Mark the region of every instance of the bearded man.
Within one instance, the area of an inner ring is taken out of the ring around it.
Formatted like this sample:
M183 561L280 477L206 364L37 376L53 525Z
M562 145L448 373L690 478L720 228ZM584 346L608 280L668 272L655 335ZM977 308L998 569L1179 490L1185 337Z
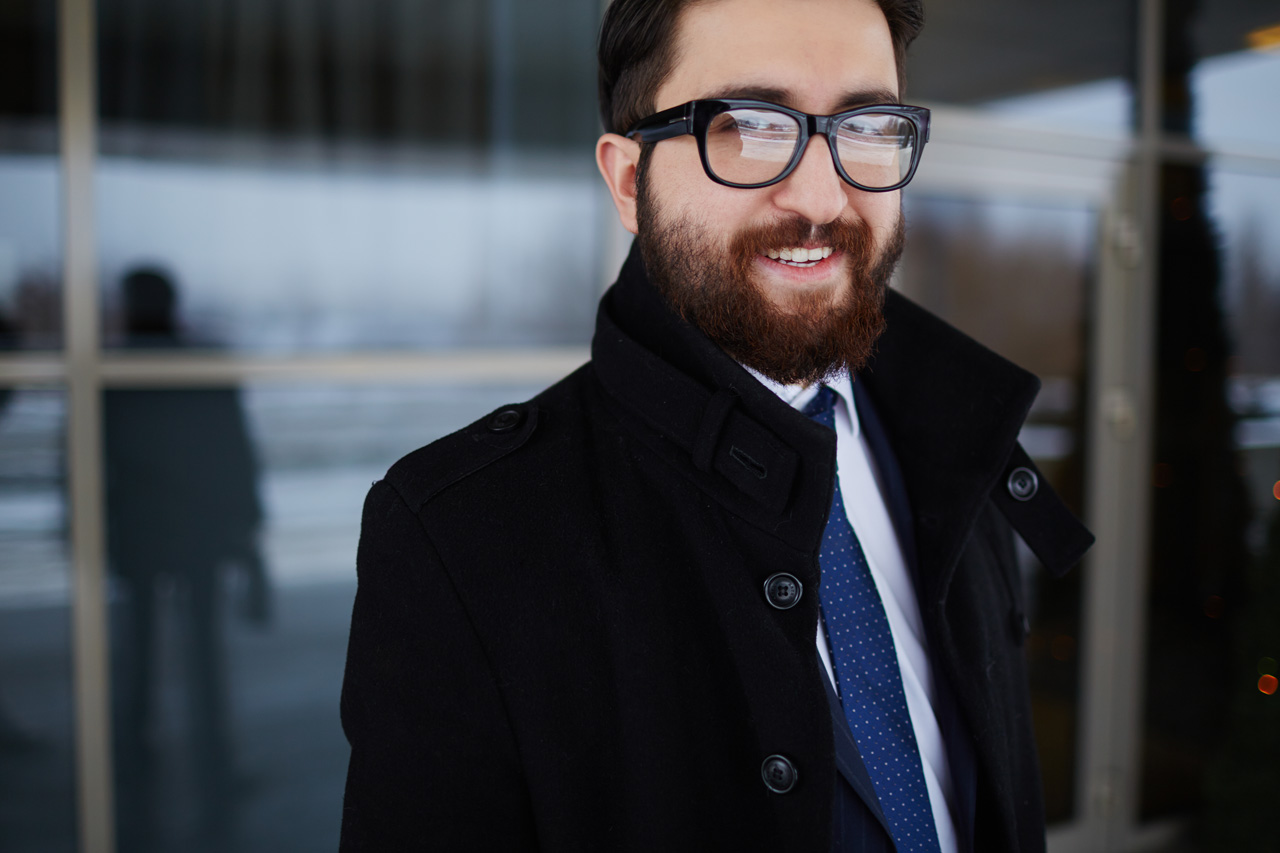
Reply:
M886 288L903 243L900 191L912 177L929 134L929 111L899 103L904 52L922 24L919 0L614 0L601 27L599 168L636 246L601 303L590 363L528 402L509 406L399 461L366 500L342 717L352 748L342 835L343 850L731 850L1024 851L1044 849L1043 815L1021 646L1026 632L1012 528L1053 572L1067 569L1092 540L1041 479L1016 439L1039 382Z

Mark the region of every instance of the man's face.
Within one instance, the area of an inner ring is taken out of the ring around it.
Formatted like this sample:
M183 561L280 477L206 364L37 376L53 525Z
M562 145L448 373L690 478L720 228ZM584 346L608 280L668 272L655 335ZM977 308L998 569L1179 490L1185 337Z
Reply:
M797 169L778 185L755 189L728 188L711 181L702 169L693 135L656 143L638 179L637 205L638 237L650 275L674 305L734 357L781 382L813 382L848 364L855 370L866 359L882 326L880 311L884 287L901 250L900 194L862 192L839 179L825 139L812 138ZM655 96L655 111L705 97L760 98L814 114L829 114L865 104L897 100L897 75L891 39L884 16L871 0L712 0L687 7L679 22L674 68ZM781 249L818 249L827 257L799 264L769 257Z

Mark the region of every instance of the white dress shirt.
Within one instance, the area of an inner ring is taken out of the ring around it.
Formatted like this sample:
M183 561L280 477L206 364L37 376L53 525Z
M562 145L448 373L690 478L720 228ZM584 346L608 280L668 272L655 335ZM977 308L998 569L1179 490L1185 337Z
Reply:
M908 708L922 762L923 770L942 853L957 853L956 829L949 804L953 801L953 788L948 759L934 706L936 698L925 635L915 591L884 496L883 484L859 422L848 372L826 383L837 393L833 421L837 438L838 478L846 513L864 552L871 575L884 606L894 642ZM787 403L800 411L818 393L818 386L781 385L748 368L752 374ZM816 628L816 646L833 686L837 683L821 618Z

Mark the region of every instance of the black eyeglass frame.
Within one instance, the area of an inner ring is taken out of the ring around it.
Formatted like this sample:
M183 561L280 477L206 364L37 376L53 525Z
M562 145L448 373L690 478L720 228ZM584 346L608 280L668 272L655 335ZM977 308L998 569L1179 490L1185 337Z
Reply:
M901 188L910 182L916 172L924 146L929 140L930 110L923 107L899 104L875 104L827 115L813 115L765 101L749 99L705 99L690 101L639 120L627 134L628 138L638 137L642 143L652 143L688 134L695 137L704 172L712 181L728 187L750 189L767 187L780 182L790 175L800 162L811 138L819 134L826 139L837 172L844 181L857 189L870 192L890 192ZM800 134L790 160L779 175L769 181L753 183L736 183L717 176L709 163L706 147L706 132L713 118L723 112L741 108L768 109L788 115L797 120ZM889 187L867 187L853 180L842 166L832 135L844 121L854 116L867 113L890 114L907 118L914 131L919 144L912 146L910 166L904 178Z

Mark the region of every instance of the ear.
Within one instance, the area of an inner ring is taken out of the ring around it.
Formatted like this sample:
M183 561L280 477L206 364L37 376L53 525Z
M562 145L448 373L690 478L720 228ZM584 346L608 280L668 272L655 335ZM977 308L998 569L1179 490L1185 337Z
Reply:
M636 177L640 151L640 143L617 134L607 133L598 138L596 149L597 164L616 206L622 225L634 235L638 230L636 212Z

